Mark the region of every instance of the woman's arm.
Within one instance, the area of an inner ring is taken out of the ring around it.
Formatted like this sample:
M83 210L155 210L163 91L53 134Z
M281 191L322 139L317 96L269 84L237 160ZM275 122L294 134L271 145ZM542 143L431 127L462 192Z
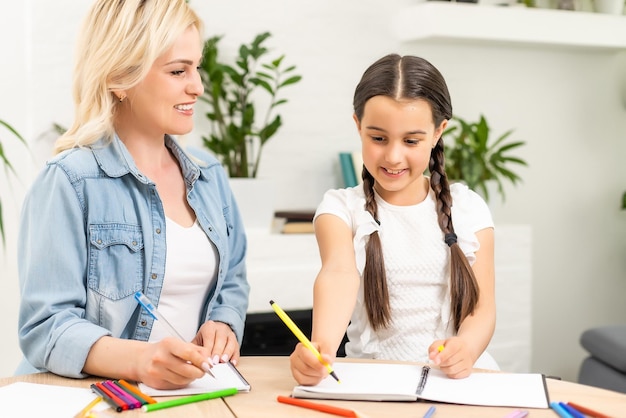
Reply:
M105 336L100 339L92 346L85 363L83 371L91 375L130 380L143 382L152 387L162 389L172 389L184 387L194 380L203 376L209 368L208 362L209 354L208 350L200 346L171 337L165 338L157 343L152 343L134 340L121 339Z

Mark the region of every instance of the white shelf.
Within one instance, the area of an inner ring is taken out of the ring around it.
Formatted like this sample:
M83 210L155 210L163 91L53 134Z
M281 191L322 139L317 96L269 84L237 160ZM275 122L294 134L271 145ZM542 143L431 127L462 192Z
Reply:
M626 49L626 17L622 15L613 15L585 12L517 7L490 6L486 5L440 1L426 1L406 8L394 18L393 27L402 42L433 40L438 41L499 43L555 47L565 47L617 51Z

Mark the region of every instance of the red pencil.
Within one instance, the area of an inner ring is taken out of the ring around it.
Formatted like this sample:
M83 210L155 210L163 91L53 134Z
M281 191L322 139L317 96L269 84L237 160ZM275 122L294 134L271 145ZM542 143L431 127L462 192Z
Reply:
M611 418L610 416L577 404L572 402L567 402L567 404L579 411L594 418Z
M121 399L115 394L113 393L105 386L100 382L96 382L95 384L98 389L102 392L103 392L124 410L128 410L129 409L129 405Z
M291 397L281 396L279 395L277 398L278 402L289 404L319 411L336 415L346 417L359 418L355 411L338 407L316 403L304 400Z

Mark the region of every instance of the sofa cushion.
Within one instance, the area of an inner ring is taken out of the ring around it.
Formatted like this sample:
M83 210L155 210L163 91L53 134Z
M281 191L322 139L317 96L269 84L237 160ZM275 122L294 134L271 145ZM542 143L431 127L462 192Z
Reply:
M593 357L587 357L583 362L579 371L578 382L582 384L588 385L624 393L626 393L626 375L609 366Z
M581 336L580 343L591 355L623 373L626 373L626 325L612 325L608 326L598 327L586 330Z

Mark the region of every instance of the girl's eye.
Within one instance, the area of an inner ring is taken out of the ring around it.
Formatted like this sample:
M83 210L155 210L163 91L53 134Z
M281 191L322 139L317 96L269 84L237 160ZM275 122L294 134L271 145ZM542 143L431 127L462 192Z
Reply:
M410 145L418 145L420 141L419 139L406 139L405 142Z
M184 73L184 70L176 70L171 72L172 75L178 76Z
M375 142L380 142L384 141L384 138L383 137L375 136L371 136L372 140Z

